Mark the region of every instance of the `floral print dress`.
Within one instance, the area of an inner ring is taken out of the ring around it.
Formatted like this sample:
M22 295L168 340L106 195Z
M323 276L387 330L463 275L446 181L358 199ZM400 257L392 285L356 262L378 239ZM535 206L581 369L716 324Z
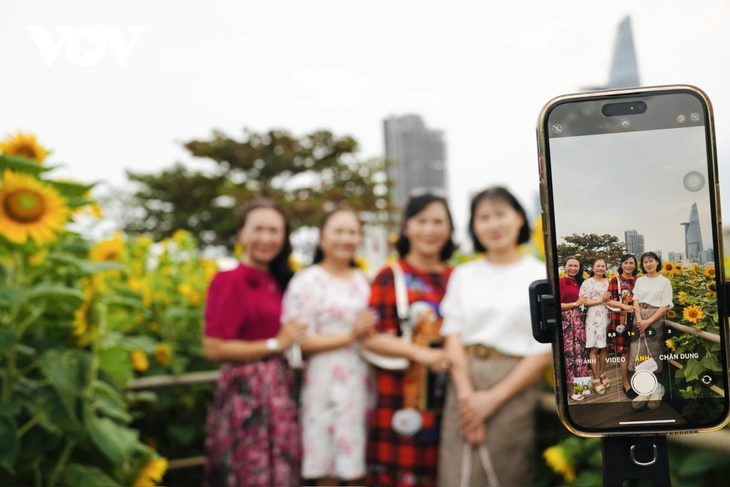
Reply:
M588 307L585 320L586 336L586 348L605 348L607 345L607 330L610 319L610 312L604 303ZM608 291L608 279L603 278L600 282L594 278L589 278L584 281L580 289L580 295L586 297L589 301L600 300L604 294Z
M369 367L359 356L357 343L346 347L315 354L307 358L301 394L301 418L303 441L302 477L310 479L328 477L350 480L365 477L366 422L369 391ZM333 335L351 332L355 316L367 308L370 297L370 286L364 274L357 269L351 278L341 278L332 275L316 264L297 273L290 283L284 296L283 309L284 320L297 316L309 325L310 333L321 335Z

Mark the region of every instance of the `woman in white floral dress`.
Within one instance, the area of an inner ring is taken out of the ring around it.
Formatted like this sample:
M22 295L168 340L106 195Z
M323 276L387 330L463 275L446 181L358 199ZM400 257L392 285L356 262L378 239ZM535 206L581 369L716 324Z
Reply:
M588 308L585 319L586 337L586 348L590 349L589 360L591 371L591 378L596 393L603 395L610 386L610 382L605 374L606 360L608 356L607 341L607 328L610 321L610 313L605 304L610 297L608 290L609 281L606 277L607 266L605 260L599 258L594 261L591 271L591 277L585 280L581 286L579 295L586 298L584 305Z
M296 316L309 325L309 333L301 343L301 351L306 359L301 399L301 419L303 439L302 477L316 481L318 485L341 485L345 482L358 482L365 476L366 419L369 389L369 369L358 353L358 340L377 322L377 317L368 309L370 286L366 276L355 266L353 258L362 240L362 228L356 214L350 210L339 209L325 215L320 225L320 238L313 265L297 273L288 286L283 303L283 320Z

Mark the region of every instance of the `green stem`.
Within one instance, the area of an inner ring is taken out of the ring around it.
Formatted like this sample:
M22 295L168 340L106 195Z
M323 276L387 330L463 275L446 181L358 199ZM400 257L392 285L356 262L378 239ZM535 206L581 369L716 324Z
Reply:
M27 327L40 317L45 311L45 304L35 308L18 327L16 331L17 340L20 341Z
M16 431L16 438L20 438L28 431L42 420L44 416L44 413L38 413L28 421Z
M10 401L12 394L15 377L17 372L16 367L16 351L12 349L6 353L6 371L2 386L2 399L4 403Z
M63 450L55 467L53 471L48 485L51 487L54 487L60 475L65 468L71 454L77 443L73 440L67 440Z
M99 343L104 336L106 331L108 312L108 303L105 301L101 301L99 305L99 316L98 335L97 339L93 341L91 346L92 360L91 369L89 375L89 381L87 385L85 393L86 397L91 398L93 391L93 386L97 379L100 362L99 357Z
M35 483L36 487L42 487L43 484L42 479L42 475L40 467L40 462L39 460L35 460L32 464L34 476Z
M25 376L31 371L41 366L42 364L42 360L37 360L19 371L19 375L21 376Z

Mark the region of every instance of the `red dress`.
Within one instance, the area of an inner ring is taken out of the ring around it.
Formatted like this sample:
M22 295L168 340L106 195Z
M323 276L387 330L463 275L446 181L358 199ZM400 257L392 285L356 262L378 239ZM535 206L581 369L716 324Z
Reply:
M377 406L369 417L369 431L367 451L368 474L367 484L373 486L435 486L437 481L437 468L439 455L440 413L443 406L443 397L431 404L432 410L421 411L422 426L419 432L412 436L401 435L394 430L392 424L393 415L404 408L404 383L405 373L378 369L376 383L378 398ZM407 280L409 303L421 302L419 307L430 306L439 318L438 307L445 293L448 280L453 268L447 267L440 273L427 273L414 268L404 260L399 260ZM378 332L400 335L400 329L397 318L394 279L391 268L384 268L373 282L370 303L382 318L377 327Z
M580 307L562 311L563 346L566 365L566 373L569 390L573 385L576 378L589 377L588 354L586 347L586 332ZM580 287L575 280L565 276L559 279L559 286L561 303L575 303L579 298L579 291Z
M273 354L262 359L239 363L227 363L223 365L207 420L206 457L203 486L208 487L279 486L300 486L301 445L294 390L294 375L280 354ZM241 265L234 270L220 273L215 276L208 291L205 313L205 333L208 337L232 340L262 340L274 337L279 332L282 307L282 293L272 275L256 269Z

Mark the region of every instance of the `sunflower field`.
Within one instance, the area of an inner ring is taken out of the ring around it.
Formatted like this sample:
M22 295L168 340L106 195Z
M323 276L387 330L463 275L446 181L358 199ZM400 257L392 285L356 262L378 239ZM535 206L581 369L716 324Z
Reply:
M0 144L0 485L151 486L161 482L169 463L161 452L169 442L181 445L201 439L204 429L204 413L210 401L212 386L180 394L176 391L132 392L125 387L132 378L148 375L167 375L212 368L201 355L201 316L206 287L217 269L215 263L198 257L196 240L189 233L177 232L172 239L156 243L142 236L131 241L118 234L108 240L95 243L69 229L80 216L100 216L99 206L89 196L92 185L55 180L49 175L54 169L44 163L49 153L30 134L17 133ZM185 430L194 414L195 431ZM162 425L152 419L164 417Z

